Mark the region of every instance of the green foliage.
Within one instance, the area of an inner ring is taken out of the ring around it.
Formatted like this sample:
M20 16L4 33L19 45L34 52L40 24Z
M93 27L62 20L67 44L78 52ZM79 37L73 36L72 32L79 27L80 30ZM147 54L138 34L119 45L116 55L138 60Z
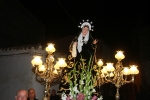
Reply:
M91 58L88 63L87 65L84 60L85 59L81 59L81 61L80 62L76 62L76 63L73 68L68 74L69 83L70 87L69 90L70 88L70 94L73 98L77 98L76 97L78 93L83 93L85 95L85 99L83 100L89 100L91 97L93 92L95 92L95 90L93 84L93 83L97 80L93 78L93 76L92 71L94 70L92 65L91 62Z

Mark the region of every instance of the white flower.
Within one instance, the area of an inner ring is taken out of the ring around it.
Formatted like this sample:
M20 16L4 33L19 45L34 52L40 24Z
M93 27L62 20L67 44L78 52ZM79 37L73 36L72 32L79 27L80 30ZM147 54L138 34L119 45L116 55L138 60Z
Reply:
M92 98L90 97L92 96L88 96L88 99Z
M96 99L98 100L102 100L103 98L101 95L100 98Z
M77 86L76 86L72 89L76 92L74 93L79 93L78 88L77 90Z
M74 98L73 97L73 95L70 91L69 96L70 94L70 99Z
M62 93L61 99L64 100L66 100L67 97L65 93Z
M83 85L84 84L83 80L80 80L80 84Z
M87 94L90 92L86 91L86 95Z
M88 95L91 95L90 91Z
M94 89L92 89L92 92L96 92L96 90Z

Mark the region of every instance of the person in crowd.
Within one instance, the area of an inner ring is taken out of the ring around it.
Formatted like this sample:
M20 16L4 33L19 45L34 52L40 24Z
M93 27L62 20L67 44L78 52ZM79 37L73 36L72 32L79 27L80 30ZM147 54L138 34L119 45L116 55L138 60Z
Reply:
M52 93L50 97L50 100L60 100L60 97L56 94L56 90L54 89L53 88Z
M28 96L28 94L26 90L21 90L17 91L15 98L15 100L27 100Z
M36 93L34 89L32 88L31 87L28 91L28 99L26 100L39 100L37 99L36 98Z

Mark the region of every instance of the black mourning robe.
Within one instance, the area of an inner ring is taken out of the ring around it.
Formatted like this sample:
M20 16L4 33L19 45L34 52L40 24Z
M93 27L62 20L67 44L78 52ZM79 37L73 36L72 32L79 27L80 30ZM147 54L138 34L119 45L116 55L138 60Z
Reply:
M96 58L96 47L98 47L94 44L93 43L94 39L92 37L90 33L89 34L89 39L86 44L85 42L84 44L84 40L83 43L82 50L79 54L78 49L77 51L77 55L74 59L71 54L68 56L68 67L63 70L63 74L65 77L66 73L67 73L71 71L73 66L69 64L71 63L69 62L73 62L75 64L77 62L78 62L76 66L78 70L78 66L79 62L81 62L81 60L79 59L82 59L80 58L85 59L85 63L88 64L88 63L91 58L91 64L95 63L93 64L95 64ZM64 78L62 78L59 88L58 94L59 93L66 92L64 93L69 94L69 83L66 83L66 79L65 81ZM74 42L78 42L78 37L80 34L76 36L71 43L69 49L70 52L72 52L72 47ZM77 47L75 48L77 49ZM94 73L93 71L92 73ZM65 89L67 90L64 90Z

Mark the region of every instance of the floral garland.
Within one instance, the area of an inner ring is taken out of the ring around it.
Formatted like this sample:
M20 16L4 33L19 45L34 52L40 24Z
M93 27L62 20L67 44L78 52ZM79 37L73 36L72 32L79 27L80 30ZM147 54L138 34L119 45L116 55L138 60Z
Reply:
M93 78L91 65L91 59L89 62L87 66L85 66L84 59L81 59L81 63L79 63L80 68L81 69L77 71L76 64L77 66L77 62L74 67L68 74L69 84L69 88L70 92L69 95L67 95L63 92L61 96L62 98L62 100L101 100L103 99L101 95L99 98L97 96L93 96L92 98L92 93L96 92L96 90L94 88L93 84L96 80L97 79ZM79 79L79 81L76 80Z

